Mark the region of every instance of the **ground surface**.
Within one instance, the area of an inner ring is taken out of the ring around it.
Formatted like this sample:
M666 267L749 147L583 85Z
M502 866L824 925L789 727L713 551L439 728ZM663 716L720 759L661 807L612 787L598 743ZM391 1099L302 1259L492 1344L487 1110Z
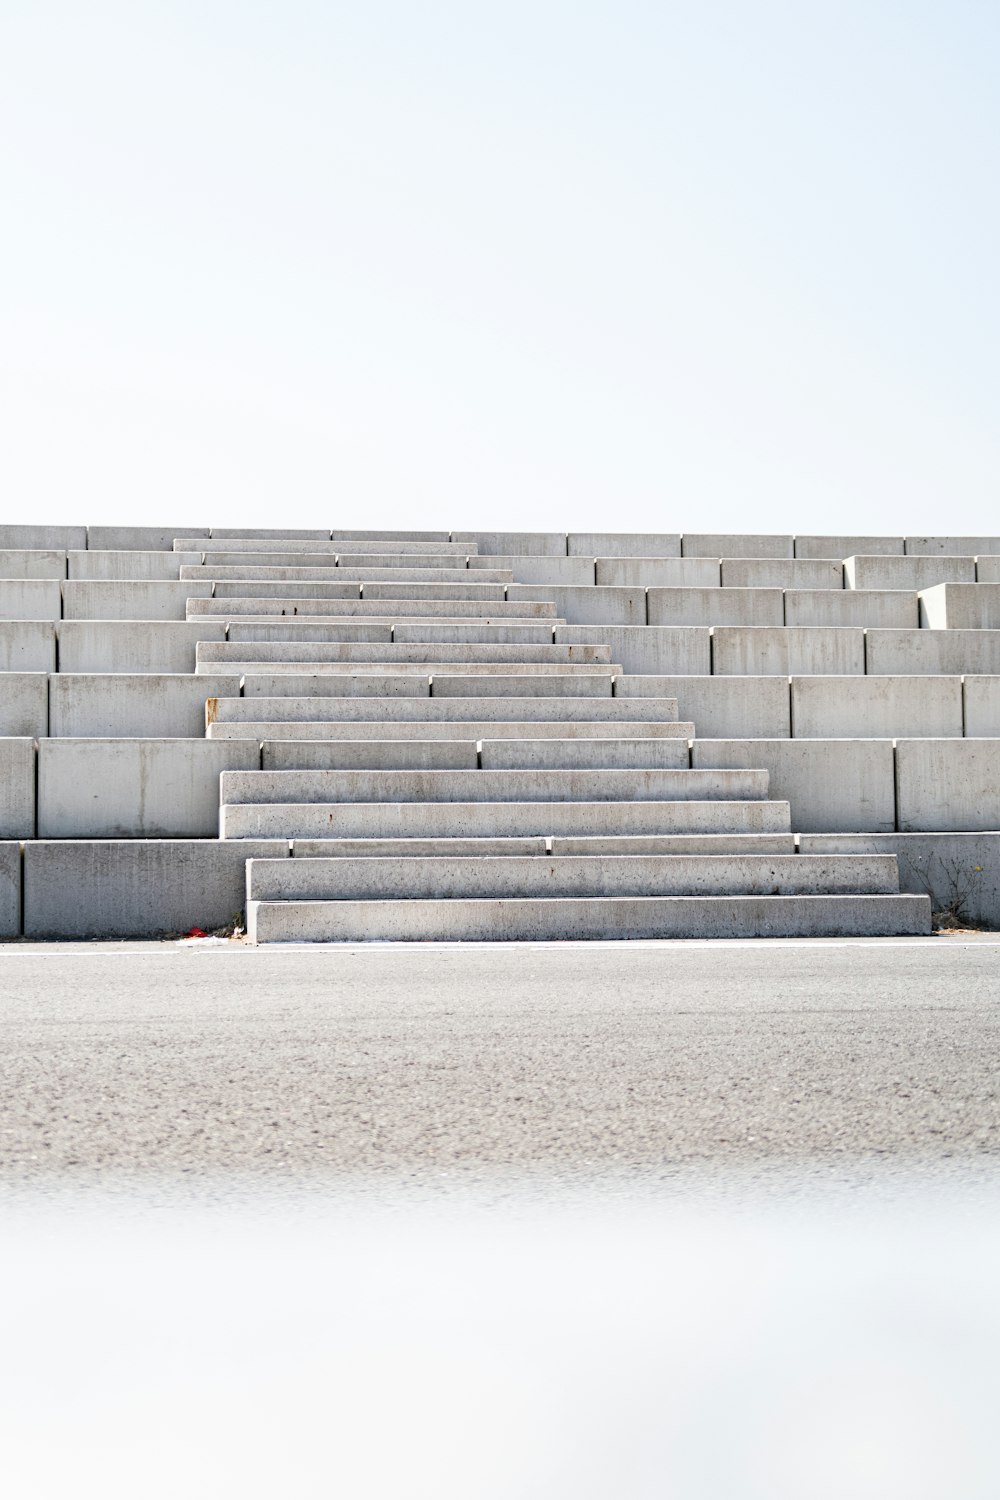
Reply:
M919 1162L1000 1154L1000 940L949 936L923 941L251 949L235 944L10 945L0 949L0 1177L18 1182L102 1173L262 1174L292 1183L327 1174L412 1176L500 1168L569 1177L612 1171L657 1176L688 1168L825 1163L861 1158Z

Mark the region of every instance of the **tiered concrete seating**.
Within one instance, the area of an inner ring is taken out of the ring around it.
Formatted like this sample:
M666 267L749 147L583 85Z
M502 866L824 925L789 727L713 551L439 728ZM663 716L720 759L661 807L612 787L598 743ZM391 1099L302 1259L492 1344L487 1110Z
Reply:
M443 532L367 534L363 529L252 530L179 527L0 529L0 914L0 934L132 937L228 921L245 904L257 940L888 933L926 930L930 903L955 909L954 867L927 841L971 839L962 910L1000 915L1000 538Z

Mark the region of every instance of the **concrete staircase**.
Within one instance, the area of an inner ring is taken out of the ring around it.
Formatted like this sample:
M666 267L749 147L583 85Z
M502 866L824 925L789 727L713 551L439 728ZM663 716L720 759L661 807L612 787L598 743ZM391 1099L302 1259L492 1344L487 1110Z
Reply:
M180 578L201 585L187 603L188 621L227 619L227 639L197 642L197 675L240 674L243 695L208 699L207 738L259 742L262 769L222 771L220 833L224 840L288 839L295 858L247 860L247 918L251 941L521 940L918 934L930 929L930 904L924 895L900 895L896 859L888 854L797 854L788 801L769 798L769 771L759 768L691 768L689 747L696 726L679 720L677 698L639 692L601 640L557 641L567 622L552 599L509 597L521 578L501 559L479 558L476 544L356 537L345 542L238 538L176 541L177 552L202 551L202 562L180 567Z

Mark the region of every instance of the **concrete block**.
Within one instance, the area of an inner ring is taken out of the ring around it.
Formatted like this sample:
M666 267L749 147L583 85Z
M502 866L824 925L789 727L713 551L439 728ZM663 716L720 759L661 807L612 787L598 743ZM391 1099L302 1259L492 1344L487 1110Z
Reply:
M909 630L870 630L866 632L866 670L873 675L934 674L940 675L971 673L1000 674L1000 631L953 630L941 631L913 629Z
M805 832L890 832L895 830L895 805L892 740L867 739L772 739L697 739L692 746L692 765L703 767L761 767L770 773L770 796L790 802L793 830ZM949 745L963 741L943 741Z
M241 539L290 541L294 542L300 540L329 542L332 534L328 528L218 528L212 527L211 532L212 539Z
M844 565L846 587L850 589L885 590L920 590L944 582L976 582L976 560L973 556L951 557L943 555L885 556L856 555L846 558Z
M16 578L12 579L0 579L0 619L7 621L25 620L36 621L54 621L60 619L62 611L61 594L62 584L56 579Z
M303 662L331 664L373 664L404 665L445 663L583 665L608 664L611 660L611 649L605 644L550 644L535 646L474 643L470 644L442 643L354 643L287 640L278 642L236 641L198 643L197 658L198 665L252 660L256 663Z
M397 697L321 694L314 688L310 696L278 695L263 699L252 691L260 679L248 680L245 697L217 700L215 725L263 720L271 723L317 721L330 722L443 723L450 725L465 721L517 724L525 722L637 723L642 722L663 724L677 721L677 699L653 696L624 698L489 697L485 696L432 698L401 695ZM318 680L305 679L310 685Z
M206 703L219 697L239 695L240 677L231 675L195 676L184 674L84 674L62 673L52 676L49 683L50 733L53 737L90 738L188 739L203 736L206 722Z
M620 663L625 673L636 673L648 675L671 674L708 674L711 670L710 631L704 627L660 627L649 625L623 626L572 626L556 625L554 638L558 644L582 645L586 642L599 642L609 647L614 661Z
M459 544L475 543L480 554L567 556L565 533L537 532L452 532L452 542Z
M970 738L1000 738L1000 676L970 676L963 678L964 720L964 735Z
M528 623L534 620L555 619L557 611L551 602L437 599L347 600L296 599L215 598L190 600L186 616L191 620L210 618L236 619L247 616L263 621L291 617L317 617L337 620L371 616L396 622L405 622L425 618L452 621L467 619L488 623L507 620Z
M59 671L78 673L169 674L193 672L195 668L196 647L198 640L222 640L225 636L225 619L207 621L62 621L58 628ZM49 670L56 669L54 659Z
M896 746L897 822L899 832L1000 830L1000 739L967 738L963 739L900 739Z
M901 891L928 895L937 918L944 918L948 926L1000 929L1000 832L968 833L902 833L878 835L804 835L800 841L802 854L894 854L897 859Z
M243 699L266 699L276 697L395 699L400 698L428 698L430 694L430 676L416 673L379 673L362 671L343 673L318 673L311 671L295 674L264 672L248 674L243 678Z
M536 897L557 898L682 895L766 895L891 894L899 892L896 859L886 855L801 855L779 856L632 855L608 860L584 855L505 857L454 857L446 854L400 864L386 856L253 860L247 866L247 901L404 900L503 899Z
M262 565L244 563L234 567L228 562L220 564L204 563L199 559L196 563L179 563L177 576L182 580L208 581L221 581L242 580L260 582L276 581L331 583L341 582L336 566L325 567ZM169 557L190 558L193 554L169 554Z
M214 583L214 600L236 599L272 600L279 597L286 600L312 599L358 601L362 596L360 581L348 579L329 583L311 581L299 584L283 580L272 582L238 579L229 580L217 577L219 570L202 570L210 574L209 587ZM188 578L182 582L191 589L190 597L195 597L196 586Z
M611 856L656 854L747 855L796 855L795 837L790 833L763 834L759 833L709 834L691 835L579 837L557 837L550 840L551 854L555 857L570 855Z
M499 575L482 572L476 575L478 581L470 583L438 583L431 586L422 585L418 582L408 583L366 579L363 585L363 598L368 601L379 600L395 601L410 598L447 601L456 600L480 601L487 603L504 599L508 580L501 580ZM488 578L494 578L495 582L482 582Z
M56 669L56 632L54 623L47 621L0 621L0 672L50 672Z
M206 600L213 586L209 583L154 581L98 580L76 581L69 580L62 585L64 618L78 620L185 620L185 602L192 597Z
M462 623L441 624L433 622L419 622L412 624L400 624L391 633L393 641L403 644L424 642L433 643L473 644L477 643L543 645L551 643L554 638L552 623L483 625L478 623ZM229 638L234 638L232 629ZM603 634L595 639L604 639Z
M372 621L341 621L328 623L321 620L312 622L277 620L266 624L237 621L229 625L227 638L230 643L326 642L330 643L391 644L393 637L392 624Z
M612 588L592 586L530 585L515 584L507 588L507 603L519 607L548 600L555 604L554 613L570 624L640 625L646 624L646 598L643 588Z
M784 596L784 623L788 625L817 627L830 626L857 626L877 628L905 628L918 626L919 620L916 590L878 590L840 589L836 590L787 590Z
M470 557L468 569L476 573L494 566L510 571L515 582L531 584L555 584L577 586L587 586L595 584L595 561L593 557L558 557L510 555L488 556Z
M689 754L686 739L644 736L636 738L604 737L587 739L577 736L563 738L549 737L535 739L526 738L482 739L478 764L484 770L615 769L645 769L650 768L689 769Z
M26 673L8 672L0 674L0 737L43 737L48 734L48 676L44 673Z
M28 839L34 837L36 824L35 801L35 777L36 773L35 742L29 737L0 738L0 839Z
M314 540L299 538L212 537L210 548L202 545L203 539L194 535L174 537L173 551L200 551L218 558L222 553L237 553L245 555L260 553L272 557L287 554L333 557L341 550L340 543L328 540Z
M25 936L36 939L148 939L185 933L195 926L207 931L229 925L245 907L245 864L247 857L276 858L289 853L287 838L230 844L213 839L98 840L35 841L25 846L24 899Z
M721 566L718 558L684 558L598 557L596 564L596 581L599 586L652 587L683 587L718 588L721 581Z
M698 534L684 533L681 539L682 555L688 557L741 558L791 558L795 555L792 535L756 534Z
M158 550L173 551L174 538L183 535L191 539L197 544L190 550L203 551L202 543L211 535L207 528L175 526L96 526L86 528L87 535L85 544L88 549L103 551L137 550L141 551Z
M379 662L275 661L262 662L233 660L225 663L224 670L230 673L240 672L245 684L262 675L274 680L289 679L294 681L310 677L338 678L364 675L373 679L390 680L406 676L425 682L434 677L450 679L456 676L476 678L485 683L494 682L502 684L496 691L509 692L511 679L522 680L527 675L534 681L551 677L560 679L567 675L576 677L593 672L615 673L621 670L617 663L593 668L566 663L481 662L471 661L410 662L400 661ZM196 675L215 671L221 664L209 663L196 666ZM568 691L557 687L554 692Z
M0 842L0 939L5 940L19 937L22 931L21 900L22 883L21 878L21 847L19 842Z
M164 550L91 550L67 553L68 579L75 581L178 581L185 576L180 569L195 567L201 563L201 553L180 553Z
M731 625L780 626L784 620L783 597L780 589L751 588L737 589L721 588L650 588L648 592L648 624L662 626L722 626Z
M545 857L547 850L545 838L486 838L477 839L446 838L360 839L309 839L292 841L292 856L299 859L324 858L422 858L438 856L463 857L493 857L526 856Z
M822 536L796 536L794 540L795 558L834 558L843 560L855 554L876 555L902 555L904 551L904 537L844 535L826 535Z
M721 562L721 582L723 587L840 590L844 585L844 566L842 560L788 558L732 559L723 558Z
M262 829L275 829L275 835L297 839L336 838L520 837L658 835L721 833L787 833L790 827L788 802L754 800L744 801L723 799L718 801L548 802L397 802L223 805L221 813L223 839L263 838Z
M406 570L421 570L428 573L467 573L470 564L467 555L446 549L416 553L410 552L354 549L337 552L337 571L348 569L371 573L374 569L380 577L384 569L389 575ZM509 563L498 560L483 563L487 569L509 569Z
M193 739L49 739L38 742L38 837L43 838L190 838L215 836L218 824L219 774L226 769L259 767L259 749L255 742Z
M697 734L717 738L787 738L791 734L789 683L787 677L745 676L626 676L615 682L616 701L635 707L643 697L676 699L680 719L694 721Z
M617 940L626 932L631 939L690 939L918 935L930 933L930 904L924 895L832 896L690 896L581 898L471 899L364 901L251 902L248 906L248 938L252 943L302 941L347 942L382 941L546 941Z
M963 732L962 681L959 676L796 676L791 679L792 738L835 739L895 738L903 736L961 737Z
M5 524L0 526L0 549L21 550L52 550L64 552L70 549L86 548L86 527Z
M66 553L62 551L30 549L16 550L6 549L0 552L0 579L65 579L67 567Z
M945 583L921 591L919 595L920 606L919 623L923 629L1000 630L1000 584L978 583L961 584Z
M761 769L711 769L572 770L296 771L223 771L220 796L223 805L308 804L434 802L457 803L470 802L509 803L566 801L587 802L762 800L768 797L768 777ZM219 748L233 748L236 742L219 742Z
M565 697L606 698L612 695L613 673L594 668L558 673L515 675L456 673L442 673L435 669L431 684L431 696L441 699L447 698L481 696L560 698Z
M927 555L936 553L954 556L993 554L1000 554L1000 537L965 536L935 537L906 537L905 542L905 552L909 555Z
M299 741L270 738L262 740L262 767L264 771L281 770L377 770L381 771L474 770L478 768L477 740L472 737L460 739L461 730L456 726L452 728L452 738L395 740L383 736L360 739L310 739Z
M567 537L567 555L603 558L621 557L638 558L654 558L681 557L681 539L679 534L649 533L622 533L598 532L594 533L569 533Z
M452 532L427 530L417 531L393 530L370 530L333 529L330 534L334 541L363 541L374 544L387 545L402 541L417 544L439 543L448 544L452 541Z
M442 721L378 720L339 721L322 720L288 721L256 720L211 722L206 731L209 738L236 738L255 739L259 742L346 740L382 742L459 739L474 742L484 740L587 739L670 739L680 741L686 757L686 743L694 734L694 724L679 722L558 720L554 721L460 720L450 719Z
M229 550L215 551L210 548L201 554L200 567L214 576L217 570L223 568L236 570L229 576L269 576L274 569L279 575L282 569L307 569L311 575L319 577L329 574L337 576L337 555L335 551L319 552L278 552L271 554L259 551L243 553Z
M990 555L977 558L977 564L976 581L983 583L1000 583L1000 556Z
M860 627L790 627L777 628L729 627L715 629L712 635L712 672L727 676L815 674L862 675L865 670L865 635Z

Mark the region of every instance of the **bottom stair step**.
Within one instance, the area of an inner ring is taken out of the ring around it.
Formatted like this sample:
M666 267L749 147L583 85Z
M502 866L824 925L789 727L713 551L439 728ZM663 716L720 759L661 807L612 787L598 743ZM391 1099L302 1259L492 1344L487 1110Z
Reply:
M931 932L930 898L913 895L844 896L686 896L573 899L328 901L247 902L248 936L253 943L288 942L615 940L625 939L886 936L925 935Z

